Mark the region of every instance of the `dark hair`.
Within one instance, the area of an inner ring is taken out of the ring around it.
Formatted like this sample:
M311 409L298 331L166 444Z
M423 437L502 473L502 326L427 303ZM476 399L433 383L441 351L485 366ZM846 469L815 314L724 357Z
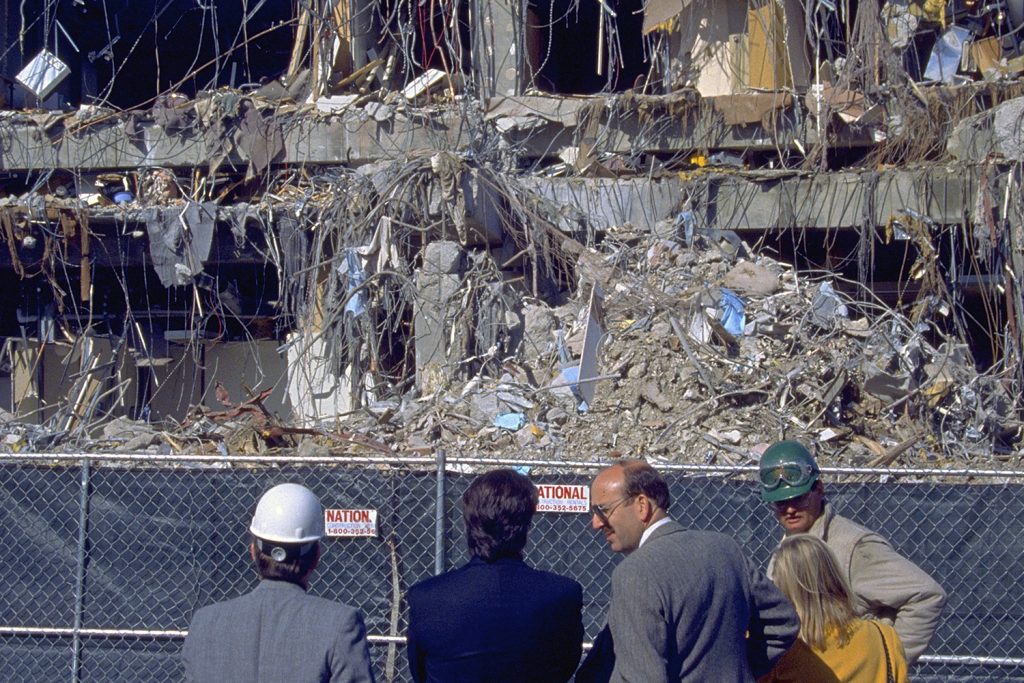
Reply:
M277 561L269 554L259 548L258 541L254 537L253 542L255 549L255 561L258 573L261 579L285 581L302 585L303 580L308 576L319 557L319 550L318 543L304 554L299 554L297 545L272 544L283 547L288 551L285 561ZM264 542L266 548L270 549L270 544Z
M464 514L468 546L471 553L488 562L505 557L521 557L527 538L527 533L538 503L538 491L527 477L509 469L500 469L488 472L476 478L463 496Z
M624 486L623 493L628 498L632 498L642 493L662 510L667 511L671 503L671 497L667 483L656 470L644 460L638 459L619 460L616 464L624 469Z

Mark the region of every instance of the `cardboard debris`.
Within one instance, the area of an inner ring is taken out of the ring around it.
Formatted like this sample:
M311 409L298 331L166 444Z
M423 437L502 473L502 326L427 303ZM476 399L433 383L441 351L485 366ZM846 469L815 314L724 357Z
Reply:
M706 98L744 92L748 85L748 72L747 37L745 31L745 4L736 2L715 2L700 5L701 11L698 20L680 22L679 31L670 35L672 50L677 56L687 76L701 96Z
M820 89L813 87L809 89L805 99L808 110L815 116L834 114L847 123L857 123L862 125L877 124L882 122L884 118L884 106L870 104L862 93L834 87L830 84L823 84Z
M999 38L995 36L972 41L970 48L971 63L983 76L990 71L998 71L1002 55L1002 50Z
M714 108L723 115L725 123L729 125L762 124L772 112L789 107L793 102L791 93L755 93L719 96L714 99Z
M749 9L747 15L746 46L747 62L747 86L757 89L774 90L796 87L805 87L809 84L810 66L803 43L797 36L803 36L804 16L803 4L797 0L761 0Z

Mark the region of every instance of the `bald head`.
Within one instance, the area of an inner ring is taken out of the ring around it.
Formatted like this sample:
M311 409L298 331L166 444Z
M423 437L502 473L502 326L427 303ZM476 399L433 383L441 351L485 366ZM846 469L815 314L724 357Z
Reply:
M638 547L644 531L651 525L667 516L667 510L670 500L667 484L649 464L641 460L623 460L599 472L591 485L592 527L602 532L611 549L616 552L630 553Z

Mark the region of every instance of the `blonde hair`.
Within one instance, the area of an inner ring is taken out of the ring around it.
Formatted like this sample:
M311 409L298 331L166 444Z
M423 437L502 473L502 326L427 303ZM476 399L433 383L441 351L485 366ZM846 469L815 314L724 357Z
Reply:
M845 645L851 636L853 622L856 617L850 586L840 569L834 555L827 545L816 537L805 534L799 534L784 539L776 551L773 578L778 587L794 605L801 622L800 637L812 647L822 650L826 648L828 634L834 634L838 639L840 645Z

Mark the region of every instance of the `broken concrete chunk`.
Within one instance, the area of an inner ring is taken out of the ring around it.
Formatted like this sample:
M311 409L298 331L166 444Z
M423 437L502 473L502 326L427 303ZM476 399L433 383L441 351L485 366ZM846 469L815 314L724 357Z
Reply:
M492 391L479 394L471 395L469 399L470 411L470 416L484 423L493 423L501 412L497 397Z
M863 384L863 389L874 396L890 401L894 401L906 397L909 392L916 388L916 383L910 375L893 374L881 371L869 364L862 368L865 373L865 380Z
M296 449L297 453L300 457L317 458L329 457L330 453L329 447L318 443L311 438L306 437L301 439Z
M651 337L657 339L668 339L674 334L670 323L666 321L662 320L651 325L650 332Z
M363 109L371 118L380 123L390 120L394 114L394 108L383 103L370 101L363 106Z
M553 330L557 329L558 319L550 309L545 306L537 305L526 305L523 309L523 349L527 362L550 353L555 349L555 342Z
M726 287L744 296L768 296L779 290L780 286L779 278L777 274L763 267L748 261L741 261L726 274L723 283Z
M522 427L516 431L515 436L516 442L520 448L527 448L536 444L538 440L538 438L534 430L534 425L528 425Z
M677 261L685 252L682 245L674 241L666 239L663 239L656 242L647 249L646 256L647 264L649 268L654 269L678 265Z
M427 274L455 274L461 272L464 266L464 250L457 242L449 241L436 241L428 243L424 251L422 273Z
M645 35L661 27L682 12L689 0L649 0L644 6L644 19L642 29L642 33Z
M741 443L743 434L738 429L723 430L711 429L708 433L709 436L718 441L733 445Z
M327 113L333 113L345 110L361 96L357 94L350 95L339 95L325 96L318 99L315 104L319 111Z
M552 424L559 425L565 424L569 418L569 414L557 406L553 406L546 412L545 417L546 421Z
M869 338L873 333L870 322L865 318L861 318L854 320L850 320L846 319L842 321L842 327L844 332L849 335L862 338Z
M507 392L499 391L495 394L499 400L509 406L525 410L529 410L535 407L535 404L531 401L523 397Z
M670 412L674 407L673 403L659 388L655 382L647 382L642 386L640 395L649 402L663 412Z
M116 417L102 427L102 438L112 440L126 440L144 433L151 436L155 433L153 427L147 423L142 421L133 420L127 417Z
M498 132L504 134L517 130L522 131L526 131L543 128L545 124L544 120L538 117L526 116L519 116L515 117L501 117L495 120L494 125Z
M438 85L447 78L446 72L435 69L428 69L419 76L408 83L402 91L403 96L408 100L413 100L427 92L431 88Z

